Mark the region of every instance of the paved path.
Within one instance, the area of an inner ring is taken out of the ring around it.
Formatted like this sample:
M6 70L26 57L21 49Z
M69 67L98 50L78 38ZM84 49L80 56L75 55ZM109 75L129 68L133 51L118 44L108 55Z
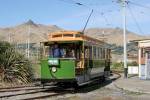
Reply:
M142 80L137 77L139 76L135 76L130 78L125 79L122 77L114 82L113 84L117 87L121 89L126 90L133 92L146 93L150 94L150 80Z

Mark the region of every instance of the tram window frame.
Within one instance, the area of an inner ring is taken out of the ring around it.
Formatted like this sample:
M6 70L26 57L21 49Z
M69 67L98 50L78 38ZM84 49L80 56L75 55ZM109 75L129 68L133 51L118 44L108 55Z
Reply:
M55 34L57 35L52 35L52 38L56 38L61 37L64 35L62 34Z
M111 51L112 50L108 49L108 59L112 58L111 57L110 53Z
M105 59L107 59L107 48L105 48Z
M96 60L97 58L97 47L95 45L95 55L96 53L95 58Z
M63 34L63 37L73 37L75 35L71 34Z
M106 59L108 59L108 49L106 49Z
M89 59L92 60L93 58L93 54L92 51L93 53L92 47L91 45L89 48Z
M98 59L100 58L99 54L100 56L99 50L100 48L98 46Z
M45 46L45 44L43 50L44 48L43 53L42 57L43 55L43 59L45 57L49 57L49 47L51 46Z
M100 48L100 55L101 53L100 59L103 59L103 48Z
M96 47L96 59L98 59L98 47Z
M99 47L96 47L96 59L99 59L99 50L98 52Z
M101 48L99 48L99 59L101 59L101 53L102 55L101 51Z
M84 51L85 54L84 55L86 59L89 59L89 46L85 46L85 53Z
M106 59L106 48L104 48L104 59Z
M76 48L76 59L79 60L81 59L81 47L79 45L79 48Z
M96 46L93 46L93 59L96 59Z
M105 59L105 48L102 48L102 59Z

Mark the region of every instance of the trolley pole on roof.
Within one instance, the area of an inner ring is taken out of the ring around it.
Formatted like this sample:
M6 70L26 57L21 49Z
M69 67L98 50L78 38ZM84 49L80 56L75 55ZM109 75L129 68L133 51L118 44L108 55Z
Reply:
M84 32L90 19L93 12L93 8L89 16L83 29L82 32L84 35Z
M126 33L126 5L127 1L125 0L121 0L122 6L122 10L123 24L123 36L124 50L124 78L127 78L127 74L128 70L127 65L127 46Z

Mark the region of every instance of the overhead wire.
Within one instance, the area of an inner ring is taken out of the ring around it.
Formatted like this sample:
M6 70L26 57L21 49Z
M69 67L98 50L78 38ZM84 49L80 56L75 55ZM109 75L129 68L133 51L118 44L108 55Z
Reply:
M137 4L128 0L125 1L127 2L125 2L127 5L128 10L132 18L135 23L136 26L138 30L141 34L144 34L135 16L132 10L129 5L130 4L132 4L133 6L133 4L137 6L138 6L142 7L140 6L144 7L144 5ZM121 3L121 0L119 0L115 2L120 3Z
M149 11L150 9L150 7L140 4L132 2L133 1L128 1L128 4L138 7L148 9L147 11ZM145 9L144 11L142 10L140 10L140 13L143 14L148 15L145 13Z
M139 24L138 23L138 22L134 14L129 5L127 5L128 11L129 9L130 14L132 17L137 27L137 28L142 35L143 33L143 32Z
M68 2L65 0L58 0L60 1L68 3L76 4L76 5L85 7L91 10L93 10L98 13L102 16L106 24L106 26L109 26L113 24L107 19L107 17L106 17L104 12L100 12L100 11L90 7L89 6L84 4L80 2L77 2L73 0L67 0L70 2Z
M130 1L126 1L129 3L133 5L138 6L143 8L150 9L150 7L148 6L147 6L140 4Z

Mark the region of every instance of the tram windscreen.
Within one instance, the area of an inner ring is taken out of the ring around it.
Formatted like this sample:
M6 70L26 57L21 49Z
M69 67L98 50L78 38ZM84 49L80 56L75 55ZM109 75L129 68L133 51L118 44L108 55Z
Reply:
M76 51L76 46L73 44L54 44L50 46L49 49L49 57L58 58L75 58L75 51L76 53L75 49Z

